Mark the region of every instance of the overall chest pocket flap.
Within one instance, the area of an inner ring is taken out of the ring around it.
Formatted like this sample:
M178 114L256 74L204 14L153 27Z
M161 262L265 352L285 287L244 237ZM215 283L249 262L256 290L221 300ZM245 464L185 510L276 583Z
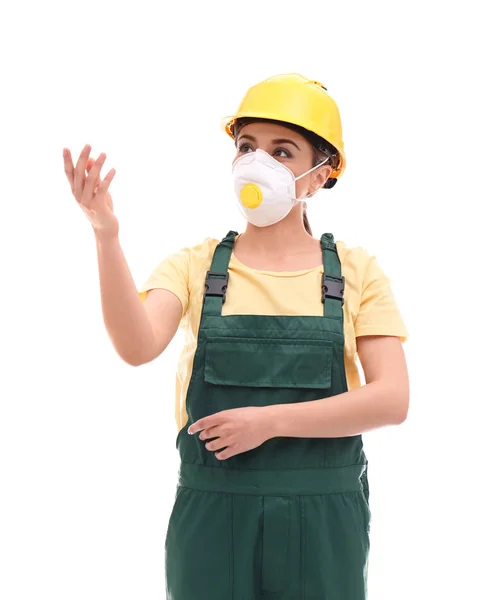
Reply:
M205 368L204 377L206 382L217 385L296 388L331 388L333 341L325 340L230 338L208 338L206 345Z

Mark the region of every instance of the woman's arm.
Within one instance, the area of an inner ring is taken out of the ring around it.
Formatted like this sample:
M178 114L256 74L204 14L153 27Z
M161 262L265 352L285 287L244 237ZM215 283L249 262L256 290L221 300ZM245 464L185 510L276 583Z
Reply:
M405 357L400 339L394 336L373 335L357 337L357 349L367 384L360 387L341 394L314 401L284 405L274 405L265 408L269 413L270 425L272 429L272 437L343 437L356 435L380 427L402 423L407 417L409 402L409 381Z
M165 289L155 289L150 291L143 303L140 299L117 235L104 237L97 234L96 238L103 318L109 337L116 351L124 361L133 366L137 366L151 361L163 352L178 329L182 313L182 304L175 294Z
M182 313L182 301L170 291L155 289L148 295L143 304L139 296L118 238L119 224L113 210L113 201L108 189L116 171L112 168L102 180L99 173L107 156L102 152L96 161L90 156L91 146L86 143L75 166L69 148L63 148L64 168L73 196L89 220L95 234L100 284L103 319L110 339L115 349L124 361L135 366L150 361L161 353L172 338L179 324Z
M213 451L218 459L222 460L257 447L269 439L276 437L344 437L356 435L375 428L402 423L407 417L409 398L409 386L407 368L401 340L394 336L357 336L357 347L366 380L365 385L344 393L318 400L288 404L279 404L262 407L248 406L226 410L201 418L187 429L191 435L199 432L199 439L205 441L206 449Z

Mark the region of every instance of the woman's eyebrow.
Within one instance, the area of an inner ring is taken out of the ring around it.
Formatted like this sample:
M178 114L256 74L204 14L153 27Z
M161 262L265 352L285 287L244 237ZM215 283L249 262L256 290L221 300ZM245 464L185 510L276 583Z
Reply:
M275 139L271 141L274 144L281 144L288 143L294 145L300 152L301 150L297 144L291 140L287 139Z
M254 142L258 141L256 139L256 138L248 134L243 134L238 136L238 142L239 140L244 138L249 139Z
M283 138L278 138L280 139L275 139L270 142L273 144L281 144L288 143L294 145L300 152L301 150L297 144L291 140ZM256 138L253 136L249 134L244 134L239 136L237 141L239 142L239 140L244 139L248 139L254 142L257 142Z

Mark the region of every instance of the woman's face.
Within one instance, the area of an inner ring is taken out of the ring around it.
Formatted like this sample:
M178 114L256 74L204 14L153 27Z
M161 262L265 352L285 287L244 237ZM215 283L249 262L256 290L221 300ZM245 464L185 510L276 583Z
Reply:
M298 133L284 126L273 123L261 122L254 122L245 125L240 130L236 142L237 151L234 160L250 152L260 149L268 153L291 170L297 178L315 165L316 154L311 144ZM324 184L332 171L330 165L323 165L296 182L296 198L304 198L308 193L313 193Z

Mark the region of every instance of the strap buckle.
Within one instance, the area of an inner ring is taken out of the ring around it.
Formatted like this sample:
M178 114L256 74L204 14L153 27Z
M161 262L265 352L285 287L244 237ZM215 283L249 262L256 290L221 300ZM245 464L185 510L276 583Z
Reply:
M333 275L323 272L322 277L322 303L324 303L326 298L330 298L337 299L341 300L342 307L344 303L344 295L345 277ZM325 278L331 278L331 281Z
M203 302L204 302L207 296L222 296L222 303L226 302L225 301L226 291L228 283L229 277L229 272L219 272L207 271L205 285L206 289L204 293L204 297Z

